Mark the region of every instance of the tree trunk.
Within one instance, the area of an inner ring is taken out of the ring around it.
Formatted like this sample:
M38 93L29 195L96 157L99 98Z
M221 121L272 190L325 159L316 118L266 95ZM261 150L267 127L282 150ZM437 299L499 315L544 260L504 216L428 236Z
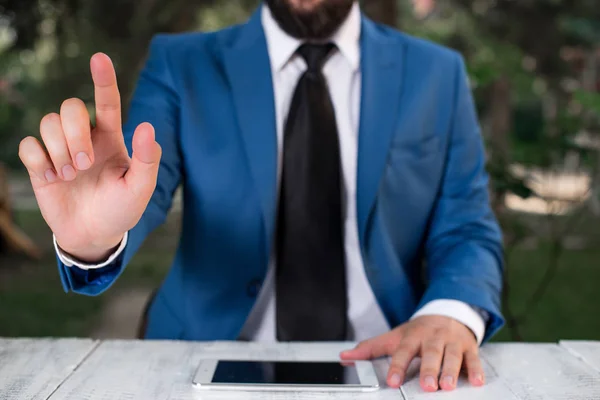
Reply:
M507 169L509 162L509 136L512 129L512 114L511 85L508 76L501 76L491 85L489 97L489 112L488 116L489 132L489 141L493 152L491 156L497 165L502 165ZM497 190L492 196L492 206L497 214L503 211L505 203L506 192L502 190Z
M397 27L399 15L397 0L364 0L363 10L373 20L393 27Z
M34 259L38 259L42 256L39 249L18 227L13 224L12 211L10 200L8 182L8 177L6 170L2 164L0 164L0 254L8 250L20 252Z

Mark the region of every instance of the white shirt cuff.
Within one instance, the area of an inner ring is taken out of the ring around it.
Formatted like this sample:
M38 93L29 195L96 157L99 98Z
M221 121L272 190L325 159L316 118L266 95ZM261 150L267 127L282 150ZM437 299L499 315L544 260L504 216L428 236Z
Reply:
M485 334L485 329L487 314L484 310L479 310L463 302L457 300L443 299L430 301L416 313L412 316L411 320L424 315L437 315L444 316L455 319L470 329L476 337L478 344L481 345Z
M68 267L76 266L77 267L84 270L98 269L109 265L114 262L117 257L122 253L127 243L128 237L128 232L126 232L119 246L115 252L111 254L109 258L103 262L98 264L87 264L77 260L66 254L58 245L55 237L53 234L53 239L54 247L58 257L62 263Z

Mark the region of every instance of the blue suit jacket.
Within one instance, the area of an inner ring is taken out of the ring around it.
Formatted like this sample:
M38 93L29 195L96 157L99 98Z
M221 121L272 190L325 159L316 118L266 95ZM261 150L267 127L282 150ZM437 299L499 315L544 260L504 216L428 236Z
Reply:
M149 57L132 100L124 135L130 151L133 130L141 121L153 123L163 152L156 191L138 225L131 231L124 253L114 264L99 271L85 271L58 265L65 289L92 296L103 292L116 280L149 233L165 220L176 187L182 182L184 190L183 230L174 263L150 310L147 338L202 340L235 340L253 306L266 273L274 235L276 212L276 169L277 155L274 98L269 59L259 11L245 24L217 32L158 36L152 41ZM358 231L366 274L379 304L391 327L406 322L421 305L436 299L456 299L490 312L486 339L501 326L500 301L502 261L501 233L489 205L484 151L463 61L455 52L383 27L363 17L361 40L362 95L358 153L357 192Z

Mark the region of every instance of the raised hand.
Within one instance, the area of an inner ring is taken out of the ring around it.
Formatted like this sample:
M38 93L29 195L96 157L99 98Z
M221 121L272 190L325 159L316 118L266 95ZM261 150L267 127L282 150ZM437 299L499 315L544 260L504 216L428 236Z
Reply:
M115 71L110 58L103 54L95 54L91 60L91 70L95 88L96 126L91 126L89 113L84 103L78 99L68 99L61 105L60 114L53 113L47 115L41 120L40 129L43 144L33 137L27 137L20 142L19 155L29 174L36 198L44 218L54 234L61 249L82 261L95 262L107 257L110 251L119 244L125 233L136 225L146 208L155 188L162 149L155 140L154 128L148 122L138 125L133 137L133 155L129 157L122 133L121 102Z

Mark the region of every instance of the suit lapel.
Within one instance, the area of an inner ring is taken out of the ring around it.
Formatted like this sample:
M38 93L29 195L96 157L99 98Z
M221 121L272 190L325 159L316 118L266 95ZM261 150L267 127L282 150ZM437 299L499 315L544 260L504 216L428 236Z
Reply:
M267 254L269 254L271 239L273 235L276 201L277 141L273 84L267 46L262 26L259 8L247 23L236 30L229 43L224 43L224 60L225 70L230 83L240 129L244 143L251 174L254 180L264 217L266 239L265 241Z
M397 39L392 40L379 30L372 21L363 16L361 40L361 63L362 75L359 138L358 153L357 190L357 210L359 237L364 246L367 228L381 180L387 161L390 142L395 130L401 93L403 71L402 67L403 47Z
M271 71L266 41L262 27L259 9L246 24L239 28L229 42L224 44L224 67L230 83L240 130L242 134L250 169L261 203L265 225L266 249L268 255L273 234L276 204L277 141L274 96ZM361 65L362 73L357 182L357 210L359 237L363 245L369 220L385 167L390 143L398 115L403 75L402 66L403 49L398 40L389 39L371 21L363 16L361 40Z

